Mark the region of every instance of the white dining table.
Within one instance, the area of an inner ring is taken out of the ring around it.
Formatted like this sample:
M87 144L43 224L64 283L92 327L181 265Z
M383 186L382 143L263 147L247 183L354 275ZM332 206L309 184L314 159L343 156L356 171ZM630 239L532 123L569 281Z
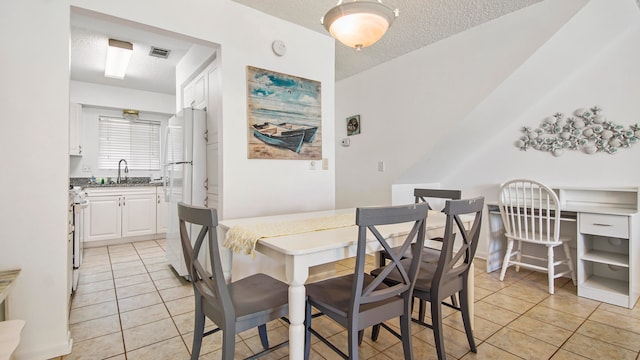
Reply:
M306 293L304 284L308 281L310 269L315 266L326 264L356 256L358 228L356 225L333 228L288 235L261 238L256 242L255 251L268 257L280 264L284 264L284 278L279 279L289 284L288 298L289 308L289 359L304 359L304 349L305 329L304 325ZM244 227L272 223L285 223L298 220L352 214L355 222L355 208L306 212L268 216L219 220L219 243L223 243L229 229L236 226ZM432 238L434 234L443 235L446 217L442 212L430 211L427 220L427 235ZM410 223L387 225L378 228L391 246L395 246L393 239L401 235L407 234L411 227ZM230 249L221 246L221 258L226 280L231 282L234 254ZM474 296L473 275L473 266L471 266L469 277L469 298L471 318L473 323L473 300ZM381 248L375 238L371 235L368 252L377 253ZM440 242L432 242L435 247L439 247ZM245 262L249 256L243 255Z

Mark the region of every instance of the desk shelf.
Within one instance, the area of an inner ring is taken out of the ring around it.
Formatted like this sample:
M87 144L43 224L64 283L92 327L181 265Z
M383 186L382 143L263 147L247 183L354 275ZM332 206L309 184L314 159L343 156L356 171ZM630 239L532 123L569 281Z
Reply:
M629 293L629 282L598 276L591 276L580 284L578 288L578 296L584 297L624 307L629 307L630 298Z
M628 254L620 254L606 251L596 250L592 250L587 252L582 256L581 260L606 264L614 266L629 268L629 259Z

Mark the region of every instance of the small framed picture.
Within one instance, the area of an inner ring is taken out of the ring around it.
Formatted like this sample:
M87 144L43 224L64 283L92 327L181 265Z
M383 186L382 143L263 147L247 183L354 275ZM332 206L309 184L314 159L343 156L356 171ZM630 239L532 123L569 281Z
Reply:
M361 115L356 115L347 118L346 121L347 130L347 134L348 136L360 134L361 129L360 116Z

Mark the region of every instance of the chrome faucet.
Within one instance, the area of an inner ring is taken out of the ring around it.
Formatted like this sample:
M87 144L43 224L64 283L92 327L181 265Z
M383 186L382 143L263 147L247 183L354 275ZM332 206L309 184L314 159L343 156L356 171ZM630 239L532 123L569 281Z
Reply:
M125 159L121 159L118 164L118 171L117 182L118 184L122 183L121 172L121 165L123 161L125 164L124 172L125 174L125 180L124 182L126 183L128 179L127 177L128 171L128 165L126 160Z

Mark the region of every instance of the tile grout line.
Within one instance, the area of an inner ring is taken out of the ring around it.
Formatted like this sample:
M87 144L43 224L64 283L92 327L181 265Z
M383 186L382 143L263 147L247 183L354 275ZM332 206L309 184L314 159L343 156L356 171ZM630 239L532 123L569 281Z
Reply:
M109 246L107 246L107 252L109 260L109 265L111 269L113 285L114 287L114 291L116 307L118 311L118 319L120 327L120 333L122 341L123 349L123 357L127 360L127 350L125 341L124 336L124 331L122 323L122 319L120 310L119 299L116 285L115 280L115 275L113 267L113 264L111 260L111 251L109 251Z
M180 339L184 345L189 355L191 355L191 352L182 335L174 319L174 318L166 304L165 300L162 296L154 280L151 276L151 274L146 264L141 257L141 260L153 285L161 300L163 305L165 308L173 324ZM160 246L156 240L153 241L162 249L166 257L166 250ZM140 255L137 248L136 249L136 253Z

